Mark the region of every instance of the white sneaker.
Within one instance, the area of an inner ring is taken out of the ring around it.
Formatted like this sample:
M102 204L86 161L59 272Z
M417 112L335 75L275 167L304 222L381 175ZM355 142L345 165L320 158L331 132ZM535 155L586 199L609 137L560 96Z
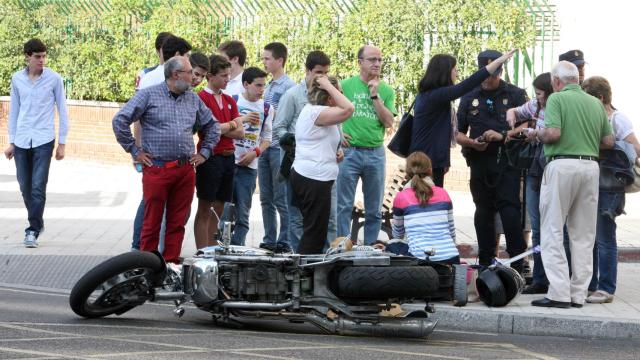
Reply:
M25 238L23 242L26 248L37 248L38 246L37 239L34 232L29 231L27 232L26 233Z
M165 265L167 265L167 269L177 274L178 275L180 275L182 270L182 266L181 265L170 262Z
M614 295L608 293L608 292L601 290L597 290L587 297L586 302L589 303L594 303L598 304L607 303L611 303L614 299Z

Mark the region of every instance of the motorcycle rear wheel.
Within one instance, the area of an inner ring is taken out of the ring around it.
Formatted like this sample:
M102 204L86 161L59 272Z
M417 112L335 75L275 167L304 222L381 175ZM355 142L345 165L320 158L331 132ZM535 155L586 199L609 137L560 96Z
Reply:
M434 268L427 266L390 266L386 267L364 266L345 267L340 273L338 279L338 292L340 297L355 299L368 299L383 300L397 298L424 298L432 296L439 289L439 276Z
M119 315L143 303L152 297L153 282L164 269L164 264L158 255L148 252L128 252L109 259L93 268L76 283L71 292L69 300L71 308L77 315L87 318L94 318L107 316L113 314Z

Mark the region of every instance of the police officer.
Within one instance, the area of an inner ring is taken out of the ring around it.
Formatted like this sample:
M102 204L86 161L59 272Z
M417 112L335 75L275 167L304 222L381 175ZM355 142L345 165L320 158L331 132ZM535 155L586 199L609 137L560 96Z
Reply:
M582 51L577 49L575 50L571 50L559 55L559 61L568 61L574 64L578 68L579 76L579 82L581 85L585 78L585 73L584 69L585 65L584 55Z
M501 80L502 66L477 87L461 98L457 114L459 131L456 137L457 142L461 145L471 171L470 188L476 208L474 222L478 243L480 265L491 265L496 250L494 213L499 212L502 221L509 255L513 257L523 252L526 248L521 227L521 209L519 196L520 188L520 171L509 166L503 147L509 126L506 120L506 111L510 108L520 106L528 100L524 90ZM502 55L499 51L487 50L478 54L478 66L482 68ZM522 260L511 265L518 271L522 273Z

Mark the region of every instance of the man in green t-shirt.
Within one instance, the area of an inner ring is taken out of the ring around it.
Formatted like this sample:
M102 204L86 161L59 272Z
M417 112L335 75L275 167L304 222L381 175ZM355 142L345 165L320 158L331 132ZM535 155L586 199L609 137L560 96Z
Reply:
M541 254L549 285L546 298L532 301L533 306L566 308L582 306L587 296L587 289L592 276L592 257L596 231L599 176L598 156L600 148L612 148L614 144L612 129L603 106L598 99L585 93L578 84L579 74L577 67L568 61L561 61L552 70L552 85L555 91L547 100L545 111L545 128L530 132L529 138L538 137L544 144L544 152L547 159L540 195L541 235ZM563 228L565 222L568 230L571 252L572 274L570 278L567 259L563 244Z
M373 46L367 45L360 48L357 55L361 74L341 81L341 85L344 95L355 105L355 112L342 126L344 138L344 159L340 164L340 170L337 182L338 204L338 223L337 236L345 236L350 234L351 217L356 188L361 177L365 212L364 240L366 244L372 244L377 240L381 225L381 207L383 198L385 175L385 153L383 142L385 128L392 125L396 113L395 106L395 91L379 78L383 60L381 50ZM357 239L357 234L351 234L352 239Z

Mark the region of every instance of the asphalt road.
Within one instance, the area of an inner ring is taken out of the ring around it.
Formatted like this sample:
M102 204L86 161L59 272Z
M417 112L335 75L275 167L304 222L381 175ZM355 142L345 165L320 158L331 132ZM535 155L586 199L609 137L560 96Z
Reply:
M275 322L254 322L241 329L215 327L208 314L195 308L188 308L185 316L179 319L172 315L172 306L168 304L147 304L118 317L88 320L77 317L69 308L67 294L63 291L7 287L0 287L0 359L218 359L420 359L424 358L457 359L637 359L640 342L625 340L597 340L469 333L453 331L437 330L427 339L410 339L345 337L322 334L312 326Z

